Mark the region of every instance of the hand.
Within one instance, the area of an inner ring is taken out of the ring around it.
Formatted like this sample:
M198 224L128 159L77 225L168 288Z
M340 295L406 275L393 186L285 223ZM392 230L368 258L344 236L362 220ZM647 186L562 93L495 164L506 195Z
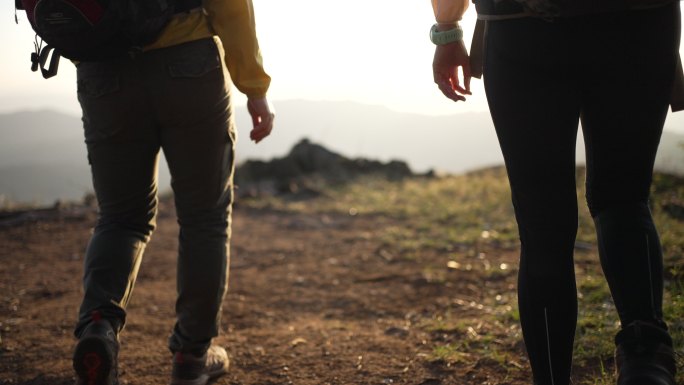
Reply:
M259 142L270 134L273 128L275 114L273 108L265 96L264 98L254 99L250 98L247 103L247 107L252 119L253 127L250 133L250 139L259 144Z
M452 43L436 46L433 64L433 69L434 81L445 96L454 101L466 101L464 95L472 95L470 88L471 73L468 53L462 40ZM463 75L463 87L459 79L458 67L462 67Z

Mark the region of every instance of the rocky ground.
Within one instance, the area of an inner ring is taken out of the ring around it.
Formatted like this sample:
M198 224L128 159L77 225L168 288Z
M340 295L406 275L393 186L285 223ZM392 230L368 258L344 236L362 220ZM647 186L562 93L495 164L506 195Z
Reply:
M361 182L304 196L274 197L244 197L235 206L229 293L223 306L221 334L217 342L227 348L231 357L231 371L214 383L225 385L348 385L353 384L470 385L531 385L531 380L518 325L515 295L518 247L505 176L501 170L445 179L410 179L404 182ZM0 214L0 385L72 385L71 353L74 343L72 331L80 298L84 250L96 218L95 209L80 205ZM129 321L121 336L120 372L122 384L149 385L169 383L171 357L165 343L174 320L176 238L178 230L171 199L162 199L157 230L147 250L129 310ZM590 222L583 212L576 256L581 311L576 347L575 384L612 384L612 338L617 326L609 294L600 274ZM667 260L666 310L678 342L684 329L684 297L681 292L684 217L678 215L684 195L684 179L656 179L655 213L662 231Z
M473 320L493 310L480 304L482 297L491 291L492 284L502 292L510 292L510 279L489 282L466 270L451 269L438 283L425 273L424 265L440 255L425 256L422 262L396 257L384 249L378 233L391 224L383 216L301 214L238 207L235 211L230 286L222 314L222 334L217 341L228 348L232 361L230 373L215 384L467 384L527 384L523 371L512 377L507 365L525 366L524 357L507 364L477 359L469 366L456 366L433 357L432 341L465 338L461 333L470 333L472 339L488 331L483 323L474 322L464 330L431 331L417 325L441 313L438 309L453 308L464 321ZM0 315L2 338L0 349L0 384L60 385L73 383L70 356L74 341L71 334L81 291L80 282L83 253L95 216L92 211L81 215L42 216L0 228ZM169 378L170 358L165 342L173 322L174 284L177 227L171 209L166 202L160 214L160 225L147 251L130 308L129 322L121 336L121 378L124 384L166 384ZM511 262L515 258L514 251L501 250L493 253L497 263Z

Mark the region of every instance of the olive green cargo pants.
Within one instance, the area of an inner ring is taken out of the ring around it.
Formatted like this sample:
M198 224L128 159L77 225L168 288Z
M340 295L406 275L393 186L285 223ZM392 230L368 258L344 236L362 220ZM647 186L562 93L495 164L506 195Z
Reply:
M154 229L157 209L157 169L159 149L163 151L169 166L178 222L180 227L177 272L176 324L169 342L171 351L202 352L218 333L221 306L227 287L235 135L229 87L230 83L219 47L213 39L204 39L121 59L98 62L84 62L77 65L78 98L82 108L84 129L94 187L99 206L99 218L86 252L84 274L84 295L75 332L77 338L95 314L112 322L117 330L123 328L129 302L145 247Z

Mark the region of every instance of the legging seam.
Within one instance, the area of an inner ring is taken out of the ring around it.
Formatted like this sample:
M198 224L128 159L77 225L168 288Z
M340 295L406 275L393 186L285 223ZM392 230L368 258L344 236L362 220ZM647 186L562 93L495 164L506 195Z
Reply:
M650 293L651 307L654 319L658 318L656 313L655 298L653 284L652 263L652 259L650 251L650 242L648 233L644 235L646 235L646 252L648 269L649 285Z
M548 317L547 307L544 308L545 325L546 329L547 351L549 362L549 369L550 373L551 385L555 385L554 380L551 351L550 340Z

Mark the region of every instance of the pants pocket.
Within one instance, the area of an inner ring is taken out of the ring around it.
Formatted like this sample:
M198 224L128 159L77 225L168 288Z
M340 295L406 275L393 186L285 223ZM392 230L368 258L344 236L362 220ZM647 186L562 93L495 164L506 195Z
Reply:
M218 50L213 40L209 39L205 39L194 42L188 43L182 46L172 54L168 61L167 67L169 76L176 79L189 78L200 78L214 71L221 69L221 61Z
M121 126L113 123L117 120L111 116L112 108L121 104L121 94L122 90L121 75L118 66L115 62L82 62L77 65L77 97L82 109L82 117L86 142L91 143L113 136Z

